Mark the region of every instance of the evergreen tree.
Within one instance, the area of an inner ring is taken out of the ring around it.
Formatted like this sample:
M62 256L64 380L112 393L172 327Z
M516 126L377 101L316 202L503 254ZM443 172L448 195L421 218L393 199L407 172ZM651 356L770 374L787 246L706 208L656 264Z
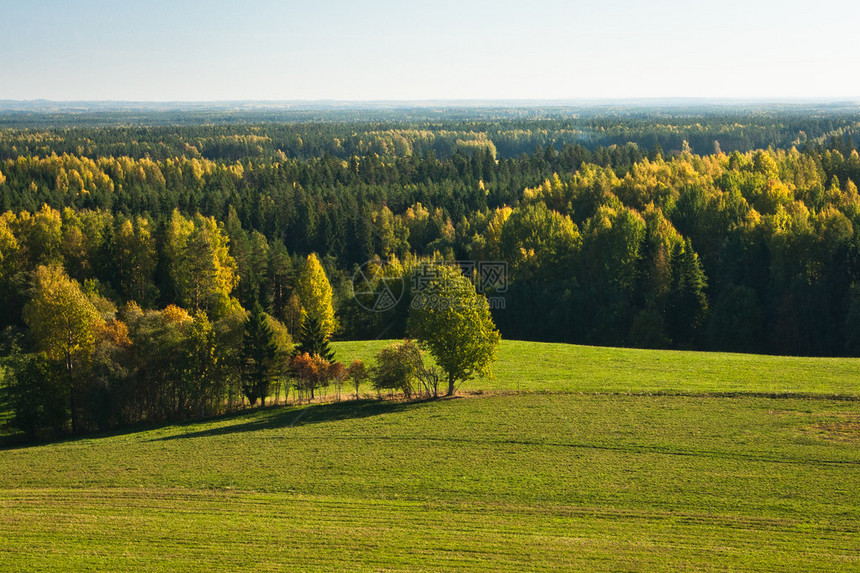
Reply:
M6 360L6 372L10 405L14 413L11 422L13 426L21 430L31 437L35 437L38 431L44 429L52 429L58 432L64 430L68 417L68 396L69 388L60 383L63 377L56 362L51 362L43 352L36 354L15 354Z
M265 399L269 392L269 386L274 368L274 363L276 348L274 333L269 325L261 305L256 302L245 324L241 355L241 362L242 390L253 406L259 398L262 405L265 405Z
M708 310L708 304L705 292L707 280L697 254L693 249L690 240L686 239L683 245L678 244L675 249L671 260L672 280L672 289L669 295L669 304L667 321L670 335L676 346L689 346L695 344L697 336L705 324Z
M335 353L330 347L327 336L320 321L316 318L308 315L303 322L299 343L294 351L294 355L308 354L312 356L319 356L330 362L334 360Z

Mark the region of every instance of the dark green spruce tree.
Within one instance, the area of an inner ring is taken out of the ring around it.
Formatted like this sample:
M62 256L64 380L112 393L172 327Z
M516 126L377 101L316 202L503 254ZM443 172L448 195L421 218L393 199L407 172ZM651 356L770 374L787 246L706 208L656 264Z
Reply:
M253 406L259 398L261 405L265 405L265 399L269 392L269 387L274 367L276 348L274 334L267 321L266 316L260 304L256 302L245 324L241 356L241 375L243 392Z
M333 350L330 348L329 343L320 321L316 317L307 316L303 322L299 342L294 351L294 355L300 355L306 353L310 355L317 355L333 363L335 354Z
M691 348L697 345L699 336L707 320L708 312L708 302L705 292L707 280L697 254L693 249L688 237L683 246L679 245L673 252L670 265L672 274L672 287L669 297L667 325L675 346L681 348Z

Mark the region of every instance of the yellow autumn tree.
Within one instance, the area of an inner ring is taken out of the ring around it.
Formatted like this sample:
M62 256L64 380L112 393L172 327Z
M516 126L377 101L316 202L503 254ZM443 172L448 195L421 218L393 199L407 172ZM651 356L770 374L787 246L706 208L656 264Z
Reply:
M337 327L332 300L332 289L324 270L316 254L312 253L308 257L299 275L296 290L302 309L302 318L309 316L319 321L326 336L330 337Z
M8 221L15 216L10 211L0 216L0 281L9 278L13 273L17 266L17 260L20 247L17 240L9 226Z
M102 326L103 319L92 301L83 293L78 282L68 277L59 265L45 266L41 265L36 268L32 300L24 307L23 317L39 349L45 352L50 358L64 364L68 377L68 387L73 431L77 430L75 402L76 373L79 366L89 360L95 348L97 334Z
M501 246L502 230L505 223L512 214L512 209L506 205L502 207L495 209L488 223L483 236L485 243L484 251L481 254L484 260L491 261L500 260L502 257Z
M165 249L173 282L179 299L185 307L195 309L209 309L225 306L225 302L235 287L238 280L235 261L229 253L227 236L212 217L204 217L198 214L191 220L186 219L176 210L173 214L167 228Z
M32 214L26 211L20 212L17 217L10 221L12 229L27 254L28 262L33 266L44 264L59 263L62 259L61 249L62 237L62 221L60 212L45 204L39 211Z

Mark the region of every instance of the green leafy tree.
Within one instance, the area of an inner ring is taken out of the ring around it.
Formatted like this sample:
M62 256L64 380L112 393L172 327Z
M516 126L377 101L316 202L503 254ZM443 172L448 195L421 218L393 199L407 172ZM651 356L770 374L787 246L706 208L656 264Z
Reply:
M495 360L497 348L501 337L493 322L486 298L476 292L471 282L456 269L446 266L434 266L433 277L424 289L414 297L410 312L408 324L410 330L417 339L421 347L428 349L447 376L448 382L447 395L453 395L457 382L471 379L477 374L484 375L489 374L491 363Z
M26 301L26 274L23 270L23 250L11 228L14 223L15 217L10 211L0 216L0 324L6 325L15 323L20 320L20 310Z
M117 423L128 423L129 413L135 410L135 405L129 402L129 395L132 388L130 372L130 342L128 327L123 321L114 318L102 323L97 334L97 345L87 367L87 381L82 390L82 403L86 421L91 425L103 430Z
M294 345L291 337L285 325L266 312L265 315L266 323L271 330L273 335L273 340L275 347L275 352L271 374L270 393L274 393L276 402L280 400L280 392L284 387L284 383L289 374L289 361Z
M197 311L184 333L182 361L185 380L178 398L177 410L180 414L204 416L208 408L214 409L222 397L223 373L216 334L205 312Z
M585 252L584 263L588 278L592 284L599 284L604 288L616 289L621 293L629 294L633 288L636 276L636 267L640 246L645 237L646 225L642 217L631 209L621 208L615 209L605 206L599 208L596 214L586 224L584 244L583 248Z
M418 374L423 368L423 362L420 349L412 340L407 339L401 342L394 343L383 348L376 354L376 366L372 369L371 377L375 390L401 390L408 399L414 392L415 381Z
M578 228L568 217L547 209L543 202L518 208L508 215L503 210L495 222L502 228L495 231L500 241L501 253L510 264L515 278L529 279L540 278L549 278L567 273L572 258L580 248L582 241Z
M57 382L63 379L62 373L57 372L58 364L50 361L44 353L37 354L17 354L8 359L5 365L5 381L8 385L9 403L13 412L12 425L31 437L35 437L40 430L47 429L61 431L65 428L68 418L68 388Z
M161 420L175 417L178 397L184 393L183 387L188 378L189 362L191 351L187 342L187 335L193 323L193 319L184 309L171 305L160 311L143 311L134 304L128 304L122 313L129 327L133 368L136 374L135 392L142 418Z
M152 278L154 274L157 260L154 241L152 237L148 221L139 216L134 222L127 220L120 225L115 238L115 262L120 285L123 293L128 300L133 300L145 305L152 299L157 291Z

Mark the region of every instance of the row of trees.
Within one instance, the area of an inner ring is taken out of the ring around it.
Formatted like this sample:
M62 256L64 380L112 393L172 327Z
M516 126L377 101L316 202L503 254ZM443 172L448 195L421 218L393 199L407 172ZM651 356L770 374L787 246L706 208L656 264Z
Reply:
M376 366L368 367L357 359L348 366L336 361L328 342L337 325L333 312L331 286L315 254L308 256L298 280L302 296L302 327L295 346L285 326L263 310L258 302L248 313L232 298L232 303L187 311L172 304L161 310L143 310L132 300L118 310L112 302L69 277L59 265L38 266L34 272L31 296L23 310L31 353L16 347L5 361L3 381L10 396L14 426L32 435L46 429L75 432L146 422L208 416L247 405L264 404L271 395L278 401L281 391L294 388L298 399L314 399L316 391L334 383L339 400L344 383L353 385L357 399L360 385L369 378L377 391L397 391L409 398L419 392L413 379L423 380L425 396L437 395L441 376L438 370L424 367L421 351L409 340L401 345L409 351L385 349L378 354ZM489 315L486 299L476 293L469 279L454 268L440 267L429 289L449 303L418 308L410 315L410 329L434 357L448 381L448 394L454 393L456 383L487 372L500 337Z
M271 382L283 380L294 345L288 329L256 303L249 313L230 294L235 283L230 278L234 262L227 252L210 252L209 264L190 270L180 263L200 246L193 241L177 254L177 279L185 274L184 298L190 310L171 304L162 309L144 309L132 300L118 307L99 293L94 282L81 284L56 263L36 266L22 314L27 336L13 336L9 342L12 354L6 378L10 388L17 426L30 432L47 426L62 429L70 422L72 431L213 414L235 407L247 399L251 405L270 396ZM333 314L331 289L317 257L310 255L303 266L298 281L300 321L314 322L324 338L331 334ZM208 229L218 236L217 227ZM191 237L195 229L185 229Z

